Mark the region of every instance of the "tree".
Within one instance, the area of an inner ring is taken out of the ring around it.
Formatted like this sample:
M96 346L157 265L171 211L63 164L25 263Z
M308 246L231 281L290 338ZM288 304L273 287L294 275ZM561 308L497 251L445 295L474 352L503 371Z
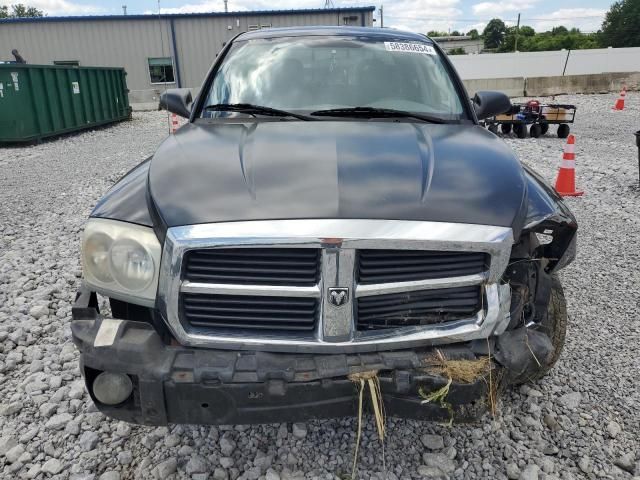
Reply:
M535 35L535 31L532 27L524 25L519 28L519 35L525 37L532 37Z
M548 51L564 49L581 49L598 48L598 34L583 34L577 29L571 29L570 31L563 27L557 27L548 32L536 33L531 27L523 26L519 28L518 37L518 44L517 49L522 52L531 51ZM516 27L507 27L503 43L496 50L499 52L511 52L515 51Z
M465 49L462 47L451 48L447 53L449 55L465 55L466 53Z
M16 4L11 6L11 10L10 12L8 6L0 6L0 18L13 18L36 17L40 17L45 16L43 12L35 7L27 6L23 4Z
M551 35L555 35L553 36L560 35L565 35L569 33L568 29L566 27L562 26L556 26L558 27L554 27L551 31Z
M462 35L459 31L455 30L449 35L454 36L462 36Z
M473 29L467 32L467 36L470 36L471 38L471 39L475 40L481 37L477 29Z
M614 3L606 15L602 26L601 45L604 47L635 47L640 46L640 0L621 0Z
M488 23L483 32L484 43L485 48L492 49L496 49L500 47L504 42L505 37L507 29L505 24L501 19L494 18Z
M432 37L445 37L450 35L446 32L437 31L433 30L434 31L429 31L427 34L427 36Z

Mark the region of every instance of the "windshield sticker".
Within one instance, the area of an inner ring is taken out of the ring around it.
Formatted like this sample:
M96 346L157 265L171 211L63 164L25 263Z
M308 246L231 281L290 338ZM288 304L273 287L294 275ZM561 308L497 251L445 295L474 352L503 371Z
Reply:
M436 52L433 46L424 44L408 43L389 42L385 42L385 50L393 52L403 52L425 54L432 55L436 55Z

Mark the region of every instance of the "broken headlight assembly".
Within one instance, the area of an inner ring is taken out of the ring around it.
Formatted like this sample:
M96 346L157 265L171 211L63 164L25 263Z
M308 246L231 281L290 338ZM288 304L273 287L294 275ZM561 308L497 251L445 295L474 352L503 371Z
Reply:
M82 258L84 279L87 285L97 292L107 296L128 302L146 306L153 306L155 302L161 254L161 246L151 228L119 221L103 219L90 219L86 225L82 240Z

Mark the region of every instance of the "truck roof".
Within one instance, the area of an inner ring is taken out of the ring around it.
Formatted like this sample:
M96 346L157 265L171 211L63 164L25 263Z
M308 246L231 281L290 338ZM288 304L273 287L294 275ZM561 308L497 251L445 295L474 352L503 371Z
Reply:
M238 36L237 40L286 37L309 36L354 36L384 39L391 41L405 40L420 41L431 41L427 36L420 34L392 29L376 27L329 26L309 26L305 27L295 27L273 28L264 29L243 33Z

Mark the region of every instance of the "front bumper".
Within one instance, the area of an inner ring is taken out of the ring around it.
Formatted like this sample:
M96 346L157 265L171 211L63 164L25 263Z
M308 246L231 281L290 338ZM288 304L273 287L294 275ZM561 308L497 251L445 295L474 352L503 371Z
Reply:
M425 360L434 356L435 348L427 348L356 354L305 354L207 349L165 344L151 324L137 321L107 319L100 315L95 305L95 294L83 289L79 294L73 309L72 333L74 342L81 352L81 368L89 392L99 410L112 417L130 422L152 425L172 423L205 424L246 424L304 420L318 418L349 416L357 414L357 386L346 377L351 373L378 370L386 413L393 416L433 420L448 420L451 416L450 410L438 404L423 404L419 391L432 392L446 385L447 379L437 374L427 372ZM483 375L471 383L452 382L446 400L451 405L456 421L472 420L485 411L488 381ZM128 374L135 388L127 401L115 406L101 404L92 392L93 379L102 371ZM472 342L439 347L440 351L449 359L477 359Z

